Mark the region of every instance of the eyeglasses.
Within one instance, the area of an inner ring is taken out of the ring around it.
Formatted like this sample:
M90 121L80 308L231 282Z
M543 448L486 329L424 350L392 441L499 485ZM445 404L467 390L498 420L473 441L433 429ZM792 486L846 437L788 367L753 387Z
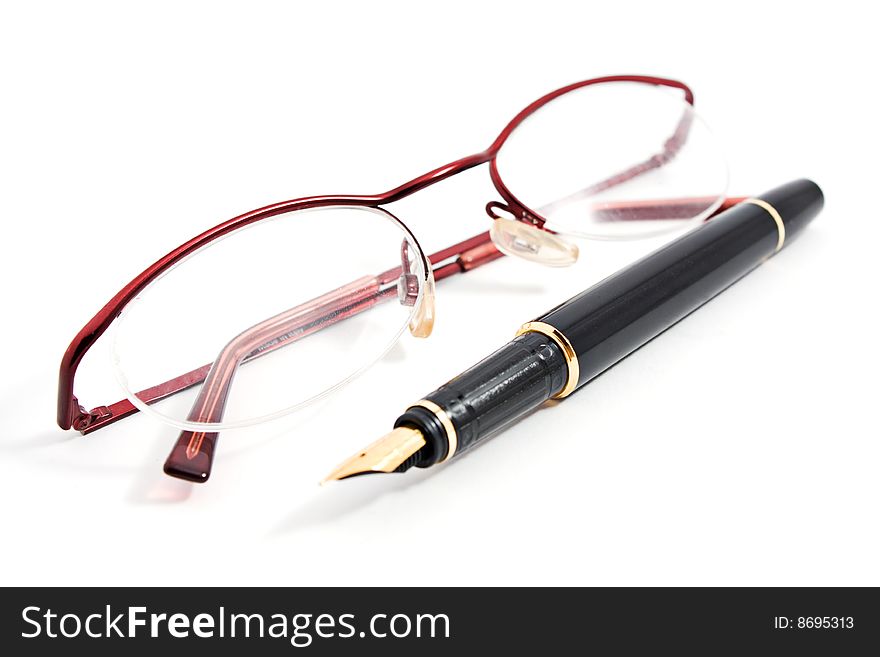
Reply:
M168 253L132 280L93 317L72 341L61 362L57 420L62 429L74 428L86 435L140 410L182 431L164 466L167 474L201 483L209 478L219 431L278 418L340 387L384 355L406 330L418 339L430 336L435 316L435 281L479 267L506 254L554 267L576 262L579 250L566 236L626 240L673 230L705 219L742 199L726 199L727 166L708 130L694 112L692 90L678 81L644 76L612 76L577 82L543 96L515 115L487 150L457 160L377 195L312 196L273 204L238 216L208 230ZM487 203L490 229L427 256L412 231L385 206L468 169L488 163L491 179L502 200ZM74 395L74 378L82 357L112 325L111 355L114 372L126 395L122 401L86 410Z

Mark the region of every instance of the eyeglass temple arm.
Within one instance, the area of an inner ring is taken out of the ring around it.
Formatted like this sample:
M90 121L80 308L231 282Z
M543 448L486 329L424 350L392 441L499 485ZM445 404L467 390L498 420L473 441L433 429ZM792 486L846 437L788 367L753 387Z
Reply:
M546 214L552 210L560 208L582 199L619 185L650 171L661 167L671 161L680 151L687 139L693 120L694 114L686 108L681 117L671 137L664 142L662 150L643 161L605 179L574 192L541 208L541 212ZM684 89L685 99L689 106L693 106L693 96L689 89ZM649 205L643 205L643 217L648 215ZM625 201L615 209L624 209L629 207ZM607 212L606 217L611 215Z
M642 200L638 201L617 201L597 203L592 204L592 215L600 221L631 221L670 220L693 217L704 211L716 201L716 197L689 197L687 198ZM686 111L680 120L675 132L664 144L663 150L648 159L598 183L593 184L541 208L542 212L547 212L624 183L642 174L665 165L676 156L686 141L692 122L693 114ZM705 220L743 201L749 197L729 197L722 200L720 204Z
M430 255L435 280L441 280L452 275L468 271L502 256L491 241L488 232L484 232ZM212 367L209 363L165 382L138 392L136 396L146 404L152 404L205 381ZM96 407L88 412L92 419L86 426L77 429L84 435L136 413L139 409L126 398L113 404ZM284 345L284 341L279 340L273 345L265 347L255 354L249 354L240 362L245 363ZM400 272L400 266L386 271L377 278L381 281L388 281L396 279ZM356 312L365 310L370 306L362 306Z
M397 295L396 287L382 289L380 278L373 276L365 276L333 291L267 319L241 333L225 345L209 369L197 398L187 418L190 422L219 423L222 419L233 381L240 365L247 360L252 360L279 347L288 345L371 307L386 297ZM214 431L194 431L184 430L180 435L165 463L165 473L196 482L206 481L210 474L218 433Z
M613 201L592 204L592 215L601 221L629 221L672 220L693 217L703 211L716 201L716 197L695 197L691 198L643 200L644 201ZM707 221L719 213L745 201L748 197L738 196L724 198L718 207L706 219Z
M716 197L692 197L690 198L646 200L638 201L619 201L593 204L593 213L596 218L603 221L627 221L670 220L696 216L716 202ZM676 156L686 142L694 116L691 112L685 111L674 133L664 144L663 150L645 161L601 182L579 191L551 205L561 204L596 193L631 180L637 176L667 164ZM720 205L705 220L745 200L748 197L729 197L722 200Z

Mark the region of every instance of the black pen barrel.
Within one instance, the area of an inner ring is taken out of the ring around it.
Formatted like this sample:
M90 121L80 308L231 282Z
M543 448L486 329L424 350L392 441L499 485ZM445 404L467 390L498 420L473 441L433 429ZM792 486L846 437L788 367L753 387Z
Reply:
M579 366L578 388L701 306L763 262L790 241L822 208L823 196L819 187L809 180L798 180L737 205L569 300L542 316L539 321L554 327L564 334L575 351Z
M427 467L464 452L553 397L564 398L704 304L789 243L824 206L820 188L809 180L797 180L741 203L563 303L521 329L517 338L410 407L394 426L416 428L425 438L426 446L405 465Z

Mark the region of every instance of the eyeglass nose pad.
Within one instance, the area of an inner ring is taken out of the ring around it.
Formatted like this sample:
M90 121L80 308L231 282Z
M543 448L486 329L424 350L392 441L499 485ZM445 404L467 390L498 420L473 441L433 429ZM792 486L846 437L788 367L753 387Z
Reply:
M435 284L433 272L429 270L427 278L423 285L423 291L421 301L409 323L409 330L414 337L421 338L426 338L430 336L433 330L435 315Z
M578 260L579 250L577 246L564 240L558 235L521 221L500 217L493 212L496 206L490 205L486 211L494 218L489 232L492 240L498 250L507 255L520 257L526 260L553 267L563 267L572 265Z

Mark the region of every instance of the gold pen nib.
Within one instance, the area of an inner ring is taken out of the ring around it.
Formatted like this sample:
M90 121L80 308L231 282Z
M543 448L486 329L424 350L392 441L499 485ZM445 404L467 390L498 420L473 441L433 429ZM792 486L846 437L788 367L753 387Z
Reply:
M409 427L399 427L394 430L344 462L321 482L323 484L329 481L345 479L357 475L383 472L388 473L393 472L423 447L426 443L424 436L419 430Z

